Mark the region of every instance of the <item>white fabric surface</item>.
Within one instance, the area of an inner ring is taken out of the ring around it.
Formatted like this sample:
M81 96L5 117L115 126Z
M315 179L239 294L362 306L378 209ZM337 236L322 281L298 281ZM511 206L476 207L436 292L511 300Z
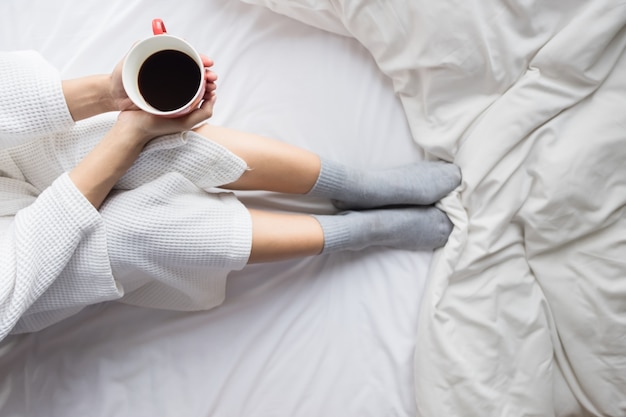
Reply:
M160 311L111 303L94 307L39 333L9 337L0 344L0 416L45 415L158 416L413 416L415 411L412 365L418 308L431 254L379 249L246 268L229 276L225 304L208 312L188 313ZM371 57L356 41L319 31L257 7L226 0L193 0L182 4L164 0L89 2L74 0L11 0L0 3L0 50L37 49L67 77L109 72L134 41L150 35L150 19L163 17L169 32L183 37L216 60L219 87L214 122L275 137L358 167L388 167L420 159L423 153L412 140L406 118L388 80L381 75ZM240 193L240 197L256 207L326 213L333 209L328 201L255 193Z
M444 200L442 206L452 215L456 228L446 248L437 255L420 315L415 358L416 398L419 416L622 416L626 414L626 239L626 56L626 2L617 0L532 2L500 0L462 2L303 0L245 0L251 3L261 4L312 25L356 38L370 51L401 97L415 140L429 153L458 163L465 177L460 192Z
M0 117L0 214L15 221L1 224L0 235L0 342L8 333L21 328L29 328L32 321L35 329L56 322L50 317L34 319L32 314L67 308L71 312L89 303L104 302L118 297L122 294L112 277L108 258L104 223L99 214L77 189L63 170L59 170L57 159L50 151L53 147L51 138L71 128L74 124L64 100L58 73L34 52L0 53L0 89L3 93ZM65 284L66 292L50 299L48 295L50 288L59 283ZM16 149L23 149L30 154L29 169L25 169ZM30 146L29 139L37 139L37 145Z

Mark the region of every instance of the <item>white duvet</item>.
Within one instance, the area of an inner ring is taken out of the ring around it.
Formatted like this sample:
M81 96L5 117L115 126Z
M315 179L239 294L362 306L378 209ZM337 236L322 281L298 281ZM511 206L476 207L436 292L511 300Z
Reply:
M617 0L530 1L524 0L437 1L248 0L315 26L358 39L372 54L382 71L390 77L401 99L415 140L432 155L458 163L464 174L462 189L441 202L457 226L447 246L437 253L431 272L430 286L421 307L414 371L417 408L420 416L626 416L626 209L626 2Z

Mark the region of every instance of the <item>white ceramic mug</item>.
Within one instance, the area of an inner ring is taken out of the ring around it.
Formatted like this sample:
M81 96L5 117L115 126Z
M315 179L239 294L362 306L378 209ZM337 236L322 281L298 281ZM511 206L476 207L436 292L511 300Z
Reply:
M167 34L163 21L155 18L152 22L153 36L136 43L128 53L124 60L122 72L122 80L125 91L132 102L143 111L160 116L172 118L182 116L197 108L201 102L206 88L204 64L200 55L189 43L180 38Z

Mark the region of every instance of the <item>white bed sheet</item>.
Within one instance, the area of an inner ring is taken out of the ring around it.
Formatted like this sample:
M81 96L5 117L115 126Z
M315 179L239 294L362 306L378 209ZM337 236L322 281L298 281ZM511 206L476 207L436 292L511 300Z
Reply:
M624 0L565 1L485 0L470 1L388 0L248 0L315 26L354 37L367 47L383 72L391 78L403 104L416 142L429 153L456 162L463 171L463 186L441 203L456 224L447 246L436 255L420 315L415 356L416 397L419 416L626 416L626 52L626 4Z
M418 312L431 254L379 249L246 268L230 277L225 304L211 311L191 314L143 309L113 303L89 308L80 314L39 333L9 338L0 344L0 414L4 416L286 416L414 416L413 358ZM423 154L413 140L399 100L367 51L355 40L318 30L260 8L229 0L193 0L184 2L137 0L84 1L80 0L6 0L0 3L0 48L4 50L37 49L67 77L109 72L134 41L150 35L151 18L163 18L169 32L183 37L216 61L215 70L220 76L214 122L279 138L358 167L386 167L421 159ZM331 212L332 206L326 201L253 192L240 194L251 205L280 210Z

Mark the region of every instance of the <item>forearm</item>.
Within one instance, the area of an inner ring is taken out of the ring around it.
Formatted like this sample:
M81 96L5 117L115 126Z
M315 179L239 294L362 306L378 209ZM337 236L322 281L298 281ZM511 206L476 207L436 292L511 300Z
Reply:
M211 116L214 99L214 94L210 100L206 100L199 108L182 117L173 119L162 118L140 111L122 111L113 127L96 146L69 174L70 178L81 193L98 209L106 197L116 183L134 163L147 143L155 137L177 132L188 130Z
M98 209L115 184L126 172L138 157L148 140L135 131L117 123L98 144L69 174L76 187L94 207Z
M83 240L88 240L89 244L84 248L97 256L106 255L106 239L104 235L104 225L97 211L90 207L66 175L62 175L49 187L40 194L34 203L18 212L10 226L0 231L0 245L3 249L0 261L0 340L9 333L20 318L63 272ZM107 276L108 267L100 262L87 262L85 270L81 271L90 279L100 276Z
M111 81L109 75L95 75L85 77L67 80L62 81L63 92L70 112L74 121L78 121L103 113L117 110L111 95Z

